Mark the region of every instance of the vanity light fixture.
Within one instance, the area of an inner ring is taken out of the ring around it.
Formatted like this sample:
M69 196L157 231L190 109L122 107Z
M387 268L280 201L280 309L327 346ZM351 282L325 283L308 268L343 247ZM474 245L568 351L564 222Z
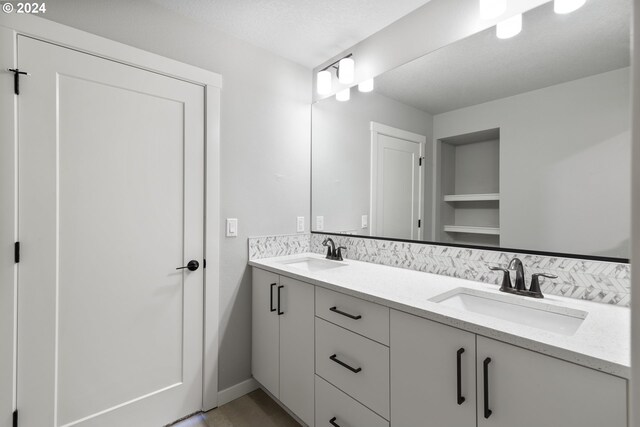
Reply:
M503 39L507 39L515 36L521 32L522 28L522 14L517 14L497 24L496 29L496 34L498 38Z
M361 92L369 92L373 91L374 87L374 79L370 78L359 83L358 86L358 90Z
M325 95L331 92L332 82L333 76L332 78L331 68L335 68L338 79L341 84L350 84L353 82L355 73L355 64L351 54L348 54L325 67L317 73L316 81L318 94Z
M323 70L317 73L317 90L318 94L325 95L331 93L332 83L332 76L330 70Z
M348 101L350 98L350 88L346 88L346 89L340 91L336 93L336 99L339 101Z
M557 14L567 14L572 12L578 9L583 6L586 2L586 0L554 0L554 12Z
M507 7L507 0L479 0L480 18L485 20L497 18L505 12Z

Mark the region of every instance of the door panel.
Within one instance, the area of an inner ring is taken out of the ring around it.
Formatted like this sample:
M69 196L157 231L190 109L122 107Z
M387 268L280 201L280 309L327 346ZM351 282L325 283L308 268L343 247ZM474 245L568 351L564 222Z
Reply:
M105 425L162 425L202 408L202 268L193 272L175 269L193 258L202 263L203 243L204 143L204 100L202 87L21 36L18 43L19 65L32 73L19 98L20 191L20 237L24 250L19 272L18 402L22 426Z
M277 297L277 291L280 284L279 275L253 267L252 300L252 376L276 398L280 398L280 332Z

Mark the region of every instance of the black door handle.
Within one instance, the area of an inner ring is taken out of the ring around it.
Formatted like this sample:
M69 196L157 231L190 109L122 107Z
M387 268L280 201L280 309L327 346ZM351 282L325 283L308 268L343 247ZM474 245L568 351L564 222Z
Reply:
M273 290L277 283L272 283L270 286L270 312L272 312L276 311L276 308L273 307Z
M346 368L355 373L357 373L361 371L362 369L361 367L355 368L343 362L338 359L336 354L332 354L334 355L330 356L330 359L336 363Z
M196 260L191 260L186 264L188 265L176 268L176 270L184 269L188 269L190 271L196 271L199 267L199 262Z
M332 306L329 310L336 313L347 317L352 319L357 320L361 319L363 317L360 315L353 315L340 310L335 306L333 308Z
M484 418L487 419L491 416L492 412L489 408L489 395L488 372L488 366L491 362L491 358L486 358L483 363L484 395Z
M277 314L280 315L284 314L283 310L282 312L281 309L281 289L285 286L281 285L277 287Z
M462 396L462 392L461 367L461 357L465 350L464 348L460 348L457 352L457 404L460 405L465 402L465 397Z
M329 422L332 426L337 427L341 427L340 425L336 423L337 417L333 417L333 418L329 420Z

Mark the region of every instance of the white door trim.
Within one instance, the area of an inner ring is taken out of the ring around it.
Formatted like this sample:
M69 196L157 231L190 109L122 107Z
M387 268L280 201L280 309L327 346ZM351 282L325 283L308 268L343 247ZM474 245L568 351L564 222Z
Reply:
M377 206L378 192L377 186L372 184L377 182L378 170L378 150L379 144L378 139L378 135L385 135L404 140L416 143L420 145L420 157L424 159L426 146L426 136L421 135L372 121L370 123L371 139L370 196L369 222L370 236L376 236L377 230L375 207ZM424 210L424 196L423 192L424 184L424 168L419 168L419 195L420 197L418 219L422 219ZM419 241L423 238L424 226L419 229L418 236Z
M222 86L222 78L219 74L167 58L60 24L30 15L0 14L0 205L4 207L0 221L0 342L13 344L0 346L0 427L9 427L11 423L11 414L16 408L16 293L18 269L13 260L14 242L19 239L17 232L17 140L17 98L13 93L13 74L5 70L17 67L17 36L23 35L199 85L205 89L205 173L204 252L207 262L204 278L203 394L202 409L208 410L218 406L219 291L220 143L220 93ZM23 84L28 84L28 77L23 77Z

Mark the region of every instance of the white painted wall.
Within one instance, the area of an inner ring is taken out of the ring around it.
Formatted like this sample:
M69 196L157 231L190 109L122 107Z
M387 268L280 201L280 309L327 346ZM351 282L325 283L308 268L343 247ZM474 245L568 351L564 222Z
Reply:
M370 215L370 189L371 137L370 122L372 121L426 136L428 141L426 149L427 156L431 151L432 117L427 113L374 92L368 93L360 93L353 89L350 102L340 102L333 98L323 100L314 104L312 108L312 186L313 205L312 210L312 229L316 230L315 216L324 216L324 231L333 232L348 232L369 236L369 228L361 229L361 215ZM426 200L431 202L431 170L432 160L429 156L425 165ZM431 213L431 206L428 202L425 212ZM430 235L430 226L425 231L425 235ZM430 221L422 222L430 225Z
M630 418L630 427L640 427L640 377L640 290L640 274L635 273L635 266L640 265L640 30L640 7L636 1L634 7L633 30L633 54L632 58L633 80L633 104L632 109L633 125L632 134L633 138L632 165L633 176L632 181L632 219L632 256L631 263L633 267L632 272L632 301L631 305L632 319L632 373L629 404Z
M119 0L57 0L47 5L46 18L114 40L219 73L224 77L221 99L221 218L234 217L239 219L239 237L221 240L220 340L219 388L224 389L250 378L251 344L251 273L247 266L247 236L295 232L296 216L305 216L309 225L310 95L311 71L232 37L171 13L151 2Z
M630 163L629 67L522 94L434 116L434 140L492 128L500 127L500 246L506 247L629 258L630 227Z

